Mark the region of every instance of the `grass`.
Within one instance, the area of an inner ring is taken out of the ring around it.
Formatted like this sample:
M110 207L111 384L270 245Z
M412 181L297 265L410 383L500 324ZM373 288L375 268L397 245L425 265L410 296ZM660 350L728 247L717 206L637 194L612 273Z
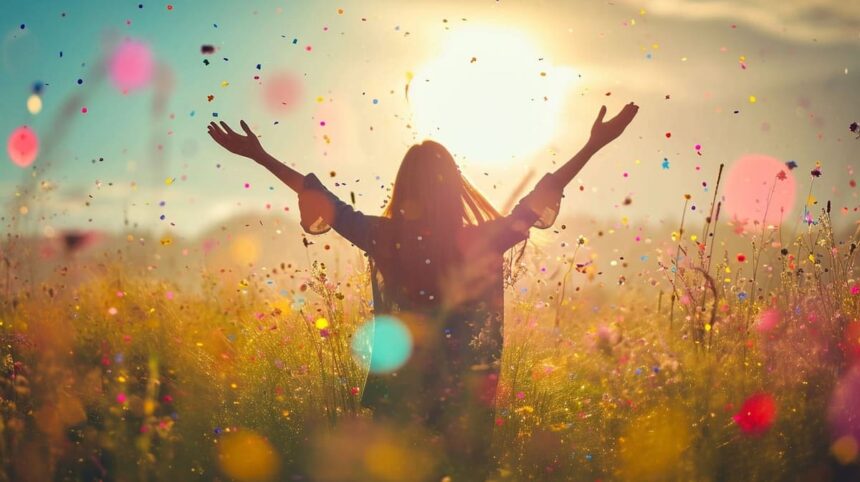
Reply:
M363 374L350 353L350 336L370 315L368 279L363 269L333 270L311 259L302 267L287 266L229 281L203 268L183 281L148 274L133 242L86 263L71 256L63 269L24 281L36 258L19 237L9 236L3 252L2 352L3 374L0 389L0 480L410 480L430 471L436 461L434 449L421 443L420 428L375 426L358 404ZM549 260L562 266L553 275L541 276L542 254L535 249L522 261L520 277L507 294L506 339L497 407L494 453L500 464L497 480L849 480L858 474L856 446L833 446L838 430L827 417L835 386L856 359L860 342L850 337L860 315L860 287L854 278L857 238L836 239L828 205L813 223L783 242L781 228L761 226L750 242L748 260L733 256L720 238L717 196L701 235L693 240L682 225L671 237L673 249L659 250L655 271L618 280L618 290L594 281L600 269L578 257L589 241L581 237L572 255ZM744 401L755 393L770 393L776 402L776 419L759 433L745 433L734 419ZM768 309L777 322L771 327L761 317ZM272 283L290 288L287 292L270 289ZM322 317L329 325L322 331L316 321ZM231 274L255 271L238 266Z

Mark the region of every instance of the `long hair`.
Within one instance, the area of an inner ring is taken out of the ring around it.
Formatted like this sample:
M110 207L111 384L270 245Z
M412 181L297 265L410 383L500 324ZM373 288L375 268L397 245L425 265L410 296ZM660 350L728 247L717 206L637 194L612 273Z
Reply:
M440 293L447 307L456 306L483 291L482 280L486 281L486 264L493 259L490 253L475 252L470 254L476 256L465 263L457 240L464 227L480 225L503 216L464 178L449 151L437 142L427 140L412 146L406 153L398 171L390 199L382 214L399 227L389 232L396 238L391 240L396 247L389 255L379 259L379 266L393 285L411 292L429 289L434 293ZM415 278L406 267L416 260L407 259L413 254L400 248L401 236L414 235L416 228L419 233L428 234L426 248L435 260L431 268L436 275L429 278ZM509 279L513 257L506 256L503 271L504 279Z
M467 225L477 225L501 217L488 201L463 177L452 156L446 148L437 142L427 140L419 144L413 145L406 153L398 171L390 200L382 215L393 220L418 222L423 228L436 233L454 233L458 229Z

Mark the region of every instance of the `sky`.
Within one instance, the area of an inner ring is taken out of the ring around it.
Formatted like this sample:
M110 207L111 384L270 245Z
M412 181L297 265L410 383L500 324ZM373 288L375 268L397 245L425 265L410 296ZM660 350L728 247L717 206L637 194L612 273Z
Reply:
M27 0L6 0L0 26L3 35L0 71L0 130L6 137L25 124L37 134L41 147L33 165L21 169L5 155L0 165L0 192L5 204L0 231L27 230L47 234L70 228L123 231L127 225L191 236L237 214L281 212L296 219L297 197L261 167L223 151L205 133L208 121L248 121L270 153L304 173L315 172L331 190L369 214L380 212L402 156L411 144L434 137L451 149L463 172L496 206L505 211L524 178L533 183L580 150L601 104L612 114L632 100L640 106L639 115L618 140L598 153L567 189L561 216L591 216L615 225L656 223L681 216L685 194L690 194L689 217L705 216L721 162L737 181L719 192L745 206L750 182L770 157L785 166L792 185L778 184L789 221L801 218L804 205L832 200L838 223L855 223L858 206L853 170L860 161L860 142L848 127L860 118L860 3L840 1L694 1L690 0L339 2L174 0L58 2ZM123 92L108 68L119 47L126 44L143 45L153 58L153 72L144 85ZM36 84L41 84L39 113L27 109ZM811 170L821 171L810 192ZM768 187L758 184L753 204Z

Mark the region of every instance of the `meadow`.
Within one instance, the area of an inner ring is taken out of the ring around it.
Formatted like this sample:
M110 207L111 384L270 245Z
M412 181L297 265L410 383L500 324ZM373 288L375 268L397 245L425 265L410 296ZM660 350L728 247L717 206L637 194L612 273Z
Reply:
M0 479L9 481L82 480L319 480L395 481L422 480L439 460L421 440L420 428L376 425L358 403L365 373L350 351L350 338L360 324L372 317L367 273L360 253L330 237L297 247L295 261L267 263L240 257L260 247L233 233L232 242L204 251L196 241L134 233L96 242L80 234L51 240L8 232L2 246L0 322L3 372L0 394ZM832 218L853 216L810 201L804 221L776 226L757 224L742 235L720 217L716 195L705 223L686 222L651 233L648 259L613 258L604 242L614 230L583 237L571 226L549 235L564 251L534 245L512 273L506 296L505 346L493 448L500 467L494 480L673 481L858 480L858 441L860 437L860 280L855 279L857 232L834 229Z

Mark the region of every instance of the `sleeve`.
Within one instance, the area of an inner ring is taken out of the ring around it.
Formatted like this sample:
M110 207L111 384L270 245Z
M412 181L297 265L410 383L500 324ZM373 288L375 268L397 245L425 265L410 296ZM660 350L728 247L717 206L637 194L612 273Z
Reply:
M370 246L370 234L375 217L366 215L358 211L325 188L314 174L309 174L304 177L303 189L299 196L299 207L302 227L306 233L316 235L325 233L333 229L356 246L367 252Z
M529 194L522 198L509 215L490 223L494 225L489 233L493 245L500 251L505 251L520 242L528 238L530 228L546 229L553 225L559 212L561 199L564 187L552 174L546 174Z

